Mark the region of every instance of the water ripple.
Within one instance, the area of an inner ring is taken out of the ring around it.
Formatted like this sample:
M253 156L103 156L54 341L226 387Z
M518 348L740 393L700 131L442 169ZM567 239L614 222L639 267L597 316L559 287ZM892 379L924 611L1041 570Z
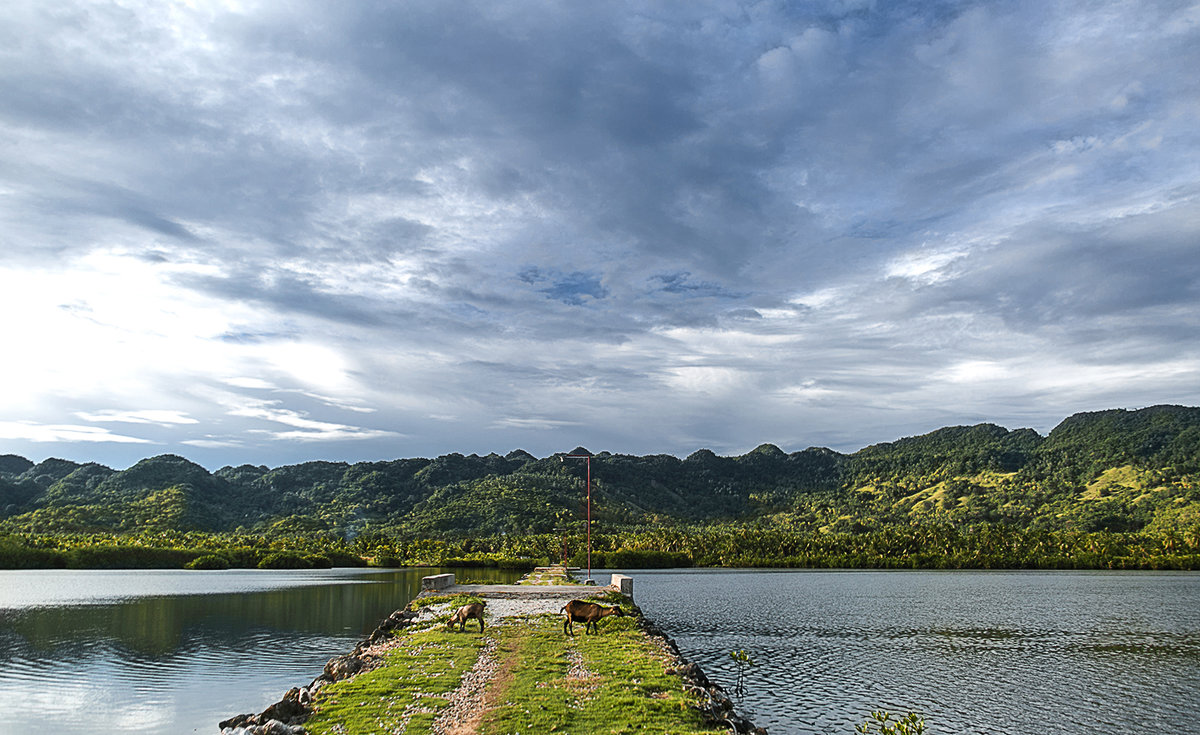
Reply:
M775 574L771 576L719 573L706 577L691 573L639 573L637 593L643 609L674 636L681 649L728 689L738 674L730 650L747 649L757 665L748 670L742 709L774 735L851 732L873 710L918 711L927 718L930 733L1077 735L1099 731L1129 733L1189 732L1200 713L1200 615L1200 575L980 574L911 573Z

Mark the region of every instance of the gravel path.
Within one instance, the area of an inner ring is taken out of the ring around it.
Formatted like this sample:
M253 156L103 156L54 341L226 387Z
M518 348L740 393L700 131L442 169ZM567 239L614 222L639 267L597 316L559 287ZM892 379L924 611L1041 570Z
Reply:
M459 687L449 695L447 708L443 709L430 728L433 735L466 735L474 732L482 714L485 692L488 684L494 679L498 666L498 660L496 656L497 639L488 637L472 670L465 675Z

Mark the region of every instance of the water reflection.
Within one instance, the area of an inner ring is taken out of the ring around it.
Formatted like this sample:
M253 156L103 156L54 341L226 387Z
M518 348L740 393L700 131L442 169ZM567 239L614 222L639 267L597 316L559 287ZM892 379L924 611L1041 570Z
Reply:
M347 650L391 611L403 606L419 591L420 577L442 570L416 569L399 571L329 570L287 573L109 572L0 572L0 713L0 734L46 729L61 733L127 732L132 733L216 732L216 721L239 712L259 711L291 686L306 683L319 673L326 660ZM499 570L465 570L472 578L511 582L520 574ZM126 594L157 595L114 599ZM196 589L212 590L212 594L196 594Z

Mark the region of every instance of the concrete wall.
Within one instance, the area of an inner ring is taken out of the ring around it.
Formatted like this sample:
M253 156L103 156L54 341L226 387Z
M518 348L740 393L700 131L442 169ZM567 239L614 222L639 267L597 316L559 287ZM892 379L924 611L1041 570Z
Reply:
M455 575L452 573L441 574L428 576L422 578L422 590L437 590L444 589L455 584Z

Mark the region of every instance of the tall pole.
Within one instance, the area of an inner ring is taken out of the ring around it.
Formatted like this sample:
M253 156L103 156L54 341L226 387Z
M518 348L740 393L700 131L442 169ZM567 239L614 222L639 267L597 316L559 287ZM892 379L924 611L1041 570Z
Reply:
M581 454L577 455L573 454L560 455L560 460L565 462L565 458L581 458L586 460L586 466L587 530L587 559L588 573L587 582L592 583L592 552L591 529L591 482L590 463L591 455Z
M591 493L590 470L590 455L586 460L586 464L587 482L586 486L587 490L587 552L588 572L587 581L592 582L592 563L591 554L592 550L591 533Z

